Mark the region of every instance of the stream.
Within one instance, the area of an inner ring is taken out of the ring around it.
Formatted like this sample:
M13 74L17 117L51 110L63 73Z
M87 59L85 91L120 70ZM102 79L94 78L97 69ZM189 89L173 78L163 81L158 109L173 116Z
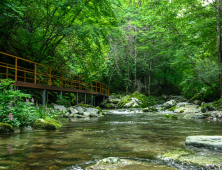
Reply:
M103 117L98 118L72 119L68 119L62 122L64 126L59 130L55 131L35 130L30 130L16 134L0 134L0 170L5 169L38 170L54 170L58 169L67 170L81 170L88 166L96 163L97 161L107 157L118 157L150 163L156 165L164 165L178 169L204 169L197 166L178 163L171 161L165 161L157 158L159 155L178 149L186 149L184 143L187 136L198 135L217 135L222 136L222 122L217 121L197 120L188 120L180 118L177 120L172 120L163 118L163 113L143 113L141 109L123 109L119 110L109 110L107 114ZM198 152L203 158L207 156L214 156L218 157L218 162L222 156L222 152L203 149Z

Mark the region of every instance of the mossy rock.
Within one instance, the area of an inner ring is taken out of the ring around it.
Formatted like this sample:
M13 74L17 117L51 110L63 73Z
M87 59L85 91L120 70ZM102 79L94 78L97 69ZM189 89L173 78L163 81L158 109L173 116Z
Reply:
M172 111L173 111L180 108L177 108L179 107L174 106L172 107L169 109L167 110Z
M141 111L146 112L157 112L158 110L156 108L152 107L149 107L145 108Z
M99 114L100 112L103 116L104 114L104 113L100 107L98 106L95 108L99 110Z
M130 108L144 108L148 106L147 97L145 95L141 94L137 91L133 93L133 94L125 96L126 97L121 98L121 99L117 105L116 104L116 108L122 108L126 105L130 103L132 100L132 98L136 98L138 101L136 106L134 107L135 106L130 106Z
M7 123L4 123L0 122L0 133L7 133L14 132L13 127L13 126Z
M164 113L163 118L174 119L178 119L178 117L174 115L170 114L165 114Z
M52 118L48 117L44 118L46 119L37 119L34 123L33 125L34 129L44 129L51 130L55 130L61 127L62 125L60 122Z

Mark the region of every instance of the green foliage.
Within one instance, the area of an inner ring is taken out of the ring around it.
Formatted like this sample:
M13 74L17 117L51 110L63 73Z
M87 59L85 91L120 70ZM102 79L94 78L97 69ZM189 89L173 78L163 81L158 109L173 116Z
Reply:
M174 106L172 107L167 110L172 111L173 111L180 108L177 108L179 107Z
M63 106L70 107L71 106L71 102L74 100L72 99L68 96L65 96L57 95L57 99L56 103L60 105L65 105Z
M164 113L163 118L174 119L178 119L178 117L174 115L170 114L165 114Z
M28 99L32 97L31 96L27 94L22 93L18 90L12 90L13 86L12 84L15 83L12 81L7 79L5 80L1 80L0 87L0 122L5 122L17 127L21 127L26 126L32 124L37 117L36 112L36 108L32 102L26 102L24 101Z

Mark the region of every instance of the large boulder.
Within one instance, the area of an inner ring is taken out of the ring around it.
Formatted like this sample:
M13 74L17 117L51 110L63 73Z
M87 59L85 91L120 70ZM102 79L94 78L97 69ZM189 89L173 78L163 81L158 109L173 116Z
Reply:
M175 100L171 100L167 102L162 105L167 109L172 107L176 105L176 101Z
M61 127L62 126L60 122L52 118L47 117L44 119L38 119L35 121L33 125L34 129L44 129L51 130L55 130Z
M145 95L141 94L140 93L136 91L136 92L133 93L133 94L125 96L126 97L121 98L121 99L117 105L116 104L116 108L143 108L147 107L147 97Z
M222 150L222 136L190 136L186 137L185 145L186 143L186 145L190 145L198 147L205 147L211 149L218 149Z
M158 165L145 163L131 160L126 159L122 159L114 157L110 157L99 161L94 165L87 167L84 170L119 170L146 170L150 169L167 170L175 170L175 168L169 167L162 165Z
M13 126L7 123L4 123L0 122L0 133L7 133L14 132L13 127Z

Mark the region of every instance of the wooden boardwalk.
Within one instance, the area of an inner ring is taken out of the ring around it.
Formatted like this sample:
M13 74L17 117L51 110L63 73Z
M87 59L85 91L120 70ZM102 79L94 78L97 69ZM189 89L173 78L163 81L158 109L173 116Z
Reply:
M0 51L0 79L5 79L9 78L13 80L14 79L16 83L16 86L28 88L57 91L82 93L89 94L100 95L108 97L109 95L109 87L104 84L103 83L91 80L92 81L88 81L83 77L65 72L45 65L28 60L12 55ZM28 66L26 67L23 66Z

